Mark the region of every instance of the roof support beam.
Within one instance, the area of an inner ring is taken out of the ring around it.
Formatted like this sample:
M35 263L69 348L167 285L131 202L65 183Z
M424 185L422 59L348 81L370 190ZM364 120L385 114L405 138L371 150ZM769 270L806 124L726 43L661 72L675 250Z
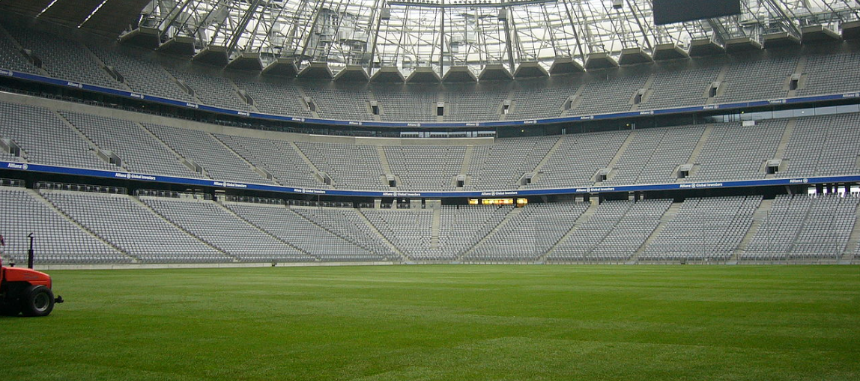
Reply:
M371 46L371 52L367 69L368 76L369 74L370 76L374 65L374 59L376 54L376 50L381 24L383 20L383 16L390 18L390 9L379 3L382 0L377 0L376 5L380 9L378 14L376 18L376 29L373 34ZM381 59L380 62L381 65Z
M158 25L158 29L161 36L166 33L169 28L178 18L182 14L186 8L194 0L187 0L181 4L177 3L172 10L171 8L168 18L167 16L162 23ZM164 39L160 37L162 42Z
M577 48L579 50L580 60L585 63L586 56L583 50L581 41L579 35L577 31L577 26L578 24L574 22L574 20L569 4L569 0L563 0L562 2L564 5L568 19L572 28L575 40L576 40Z
M653 48L647 33L646 32L640 19L640 14L635 11L639 8L635 8L630 2L630 0L626 0L628 6L630 10L633 15L635 20L644 39L648 48L648 51L653 53Z
M439 76L444 78L443 71L444 63L445 41L444 34L445 36L445 9L441 7L440 12L441 16L440 31L440 35L439 46L440 50L439 57ZM443 5L445 0L442 0Z
M504 25L505 36L506 42L506 48L508 59L509 67L511 71L515 70L513 51L512 44L512 38L510 29L509 10L507 7L500 9L499 19Z
M318 7L314 9L315 13L310 27L307 32L307 36L305 37L305 41L303 45L300 57L300 61L305 58L308 46L311 42L312 37L315 31L318 20L320 16L321 10L325 9L325 0L323 0Z
M800 30L796 24L792 20L783 8L778 1L772 0L763 0L769 4L774 11L777 12L781 19L784 23L787 28L789 28L788 32L795 37L800 38L802 34Z
M228 57L231 55L244 31L251 19L254 17L255 13L261 2L261 0L253 0L245 14L242 17L239 24L235 29L229 43L227 47L227 52Z

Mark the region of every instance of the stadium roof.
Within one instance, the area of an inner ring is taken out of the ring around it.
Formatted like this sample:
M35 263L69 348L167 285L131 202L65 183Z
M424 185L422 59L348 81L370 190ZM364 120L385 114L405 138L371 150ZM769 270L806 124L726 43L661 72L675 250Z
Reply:
M478 78L488 69L502 72L489 74L489 79L516 75L521 64L527 63L522 75L542 75L553 70L572 71L582 68L594 69L639 62L734 49L757 49L764 45L797 44L804 40L840 38L839 33L856 33L860 16L860 0L741 0L742 15L656 26L653 21L651 0L185 0L0 0L0 8L98 32L122 36L127 39L146 37L152 46L183 53L213 64L234 64L239 68L262 68L274 62L295 64L295 73L311 67L311 63L327 63L332 76L349 67L366 69L368 79L383 68L396 68L405 76L429 68L441 78L453 67L466 67Z

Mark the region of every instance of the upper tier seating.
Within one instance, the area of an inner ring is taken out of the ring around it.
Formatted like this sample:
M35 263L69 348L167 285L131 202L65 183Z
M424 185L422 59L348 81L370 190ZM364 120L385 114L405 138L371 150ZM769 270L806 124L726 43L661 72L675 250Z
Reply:
M757 57L733 57L727 67L727 72L721 86L725 86L724 94L715 97L715 103L726 103L751 100L762 100L787 97L787 85L789 77L794 74L797 66L798 57L794 55L788 56L772 56L764 59Z
M174 78L160 65L154 61L143 57L139 54L131 54L125 49L105 46L97 43L91 43L86 46L106 65L113 67L117 72L123 76L124 83L134 91L144 94L182 101L193 101L193 97L177 85Z
M363 87L357 86L335 86L331 84L327 87L316 86L308 84L302 87L306 95L312 99L316 105L319 116L323 118L337 120L355 120L360 121L373 120L369 107L368 101L365 97L367 92Z
M701 67L683 68L687 65L668 65L657 72L651 86L653 93L649 96L647 101L640 105L639 109L658 109L706 104L708 87L717 79L721 67L705 62L695 62Z
M246 91L249 96L254 100L254 105L260 112L275 115L280 115L302 117L311 117L312 115L305 104L299 88L290 81L275 79L270 79L270 82L257 81L253 79L244 78L237 76L234 81L238 88Z
M246 111L251 110L250 106L241 99L234 86L228 78L221 77L199 73L193 69L182 69L169 66L164 67L175 78L184 82L187 86L193 90L194 96L204 104L235 110L241 110Z
M577 91L577 85L571 76L564 76L546 80L525 80L517 82L511 98L512 102L510 113L506 116L505 120L524 120L559 117L563 111L563 107L566 100Z
M643 88L648 78L648 75L639 75L635 76L624 76L608 77L603 80L595 80L584 85L578 100L578 106L566 111L564 115L568 116L581 115L591 115L616 112L621 112L630 111L633 106L632 99L636 91Z
M518 79L514 81L485 81L474 84L451 83L398 85L385 83L361 84L259 78L254 74L226 71L189 63L185 60L131 47L117 47L113 41L88 40L86 45L47 33L19 27L6 27L8 34L0 32L0 68L39 74L43 72L28 62L17 46L31 50L33 55L42 61L44 72L55 78L119 89L128 89L145 94L243 111L259 111L270 114L300 117L316 116L338 120L418 122L524 120L642 110L775 99L798 96L852 92L860 90L860 73L855 69L860 61L860 53L848 43L829 47L805 47L799 51L771 49L756 53L741 53L603 70L568 76L555 76L548 79ZM379 113L374 116L369 102L377 102ZM240 96L239 90L246 91L254 106ZM445 105L443 115L436 115L439 101ZM112 67L121 77L114 78L104 66ZM797 79L797 92L790 89L793 76ZM719 83L717 94L710 94L710 86ZM641 90L645 92L639 104L634 96ZM500 106L510 100L507 115ZM315 105L310 111L305 97ZM579 96L568 104L568 99L575 94Z
M806 68L804 71L807 75L804 87L798 90L798 95L804 96L809 95L839 93L857 91L860 87L860 73L857 69L860 58L860 52L855 51L841 54L812 54L807 56Z
M445 116L445 121L492 121L499 120L502 101L508 98L508 84L503 82L481 82L476 89L475 85L447 85L444 95L446 111Z
M43 68L54 78L117 89L124 89L123 85L112 78L103 70L102 66L91 52L78 42L58 37L54 34L19 28L9 28L8 30L21 46L29 50L42 61Z
M39 69L26 59L25 56L20 53L20 47L11 39L6 37L4 28L0 27L0 67L21 72L35 74L42 74Z
M438 87L434 85L376 85L371 87L372 93L381 106L380 118L384 121L400 121L433 122L437 121L437 104L439 100Z

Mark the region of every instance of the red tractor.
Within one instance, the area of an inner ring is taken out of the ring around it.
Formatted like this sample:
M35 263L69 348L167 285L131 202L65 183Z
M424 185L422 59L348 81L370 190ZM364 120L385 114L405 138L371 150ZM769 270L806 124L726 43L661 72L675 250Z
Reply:
M37 317L49 315L52 311L55 303L63 303L62 297L54 297L52 290L52 280L49 275L29 268L4 267L0 258L0 314L15 316L20 315Z

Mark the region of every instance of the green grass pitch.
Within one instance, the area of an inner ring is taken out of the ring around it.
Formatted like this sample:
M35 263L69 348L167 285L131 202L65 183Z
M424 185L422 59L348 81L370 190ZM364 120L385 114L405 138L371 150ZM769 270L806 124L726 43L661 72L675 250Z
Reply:
M0 318L0 380L26 380L860 380L860 266L486 266L444 265L440 266L399 266L81 271L53 271L56 291L66 299L48 318Z

